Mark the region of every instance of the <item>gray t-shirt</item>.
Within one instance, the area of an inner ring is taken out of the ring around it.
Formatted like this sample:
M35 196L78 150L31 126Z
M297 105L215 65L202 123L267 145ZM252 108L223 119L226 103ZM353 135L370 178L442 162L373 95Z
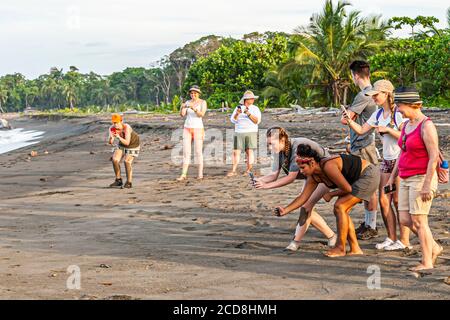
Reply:
M375 103L371 97L365 95L366 92L372 89L372 86L368 86L358 93L354 99L353 104L347 109L359 115L355 118L355 122L362 126L366 122L367 122L371 115L376 111L377 107ZM373 143L375 140L374 130L373 129L369 131L363 135L357 135L354 130L350 129L350 138L351 152L355 152L364 148Z
M285 163L286 157L284 152L278 153L274 153L273 157L273 163L272 170L277 171L281 169L287 174L290 172L298 172L297 179L305 179L304 175L301 174L299 170L300 170L295 160L296 158L297 149L300 144L305 144L310 146L314 150L318 153L321 158L329 157L330 155L328 151L323 147L319 144L309 139L305 138L292 138L291 141L291 152L289 161L287 165Z

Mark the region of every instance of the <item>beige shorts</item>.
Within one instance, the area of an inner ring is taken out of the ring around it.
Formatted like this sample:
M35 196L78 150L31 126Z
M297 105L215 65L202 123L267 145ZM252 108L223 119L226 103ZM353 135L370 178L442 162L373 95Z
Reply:
M365 160L371 163L371 164L378 165L379 163L378 159L378 155L375 144L374 142L366 147L359 150L351 153L353 155L361 157L361 159Z
M425 175L417 175L404 179L400 179L400 184L398 196L399 199L398 208L399 211L406 211L413 215L428 215L430 211L432 203L432 200L425 202L422 201L420 194L425 179ZM436 193L438 184L437 174L435 174L432 179L431 186L431 190L433 194L433 199Z

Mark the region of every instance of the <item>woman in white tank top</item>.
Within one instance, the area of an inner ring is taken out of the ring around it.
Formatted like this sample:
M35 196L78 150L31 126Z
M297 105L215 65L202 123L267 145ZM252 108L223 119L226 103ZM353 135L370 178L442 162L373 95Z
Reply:
M194 85L190 88L189 92L191 99L181 105L180 115L186 118L184 125L183 136L183 167L181 176L176 180L182 181L187 179L188 168L191 160L191 155L192 141L194 141L194 147L195 153L194 160L195 164L198 164L198 175L197 179L203 179L203 150L204 130L202 118L205 114L207 109L207 105L206 101L199 98L201 91L199 87Z

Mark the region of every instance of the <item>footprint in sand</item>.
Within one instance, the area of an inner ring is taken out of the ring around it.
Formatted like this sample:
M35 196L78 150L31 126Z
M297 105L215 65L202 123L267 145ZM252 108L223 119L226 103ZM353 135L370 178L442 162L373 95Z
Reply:
M182 229L186 231L195 231L198 229L195 227L191 227L187 226L189 227L183 227Z

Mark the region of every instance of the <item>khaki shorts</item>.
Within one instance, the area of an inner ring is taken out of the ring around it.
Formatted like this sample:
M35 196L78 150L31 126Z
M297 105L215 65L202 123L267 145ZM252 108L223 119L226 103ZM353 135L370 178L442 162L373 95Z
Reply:
M428 215L432 204L432 200L425 202L422 201L420 194L425 179L425 175L417 175L404 179L400 179L400 184L398 196L399 199L398 208L399 211L406 211L413 215ZM431 186L431 190L433 194L433 199L436 193L438 184L437 174L435 174L432 179Z
M351 152L352 155L358 156L362 159L367 161L371 163L371 164L378 165L379 161L378 160L378 155L375 144L374 142L366 147L354 152Z
M234 150L240 150L257 149L257 137L258 133L256 132L252 132L250 133L235 133L234 138Z

